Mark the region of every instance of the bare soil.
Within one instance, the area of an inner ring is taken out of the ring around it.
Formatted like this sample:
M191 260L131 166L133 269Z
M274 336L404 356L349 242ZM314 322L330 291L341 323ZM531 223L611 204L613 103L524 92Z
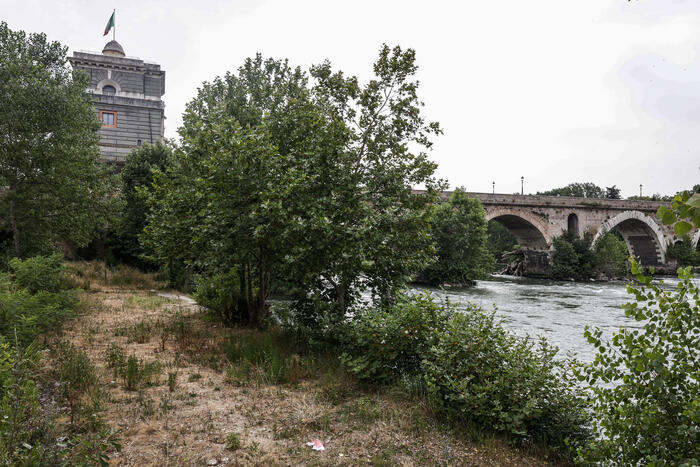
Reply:
M110 453L110 465L128 466L251 465L421 465L532 466L548 464L541 453L526 453L512 448L496 437L474 443L444 428L427 403L394 389L373 390L361 387L348 375L338 371L303 375L292 383L272 384L252 367L243 380L222 349L225 342L255 331L226 328L211 319L189 298L178 292L163 293L154 289L160 285L155 280L135 277L118 287L104 281L100 273L81 271L77 280L83 281L83 312L66 324L62 338L84 349L96 365L103 394L103 418L110 427L120 431L121 452ZM158 370L150 382L128 391L124 376L115 376L105 357L112 344L118 345L125 357L135 356L143 363L157 362ZM304 444L319 438L325 446L326 451L314 451Z

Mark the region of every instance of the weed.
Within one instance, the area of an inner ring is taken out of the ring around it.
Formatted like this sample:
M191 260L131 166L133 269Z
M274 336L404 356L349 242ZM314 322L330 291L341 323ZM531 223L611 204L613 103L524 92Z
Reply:
M121 348L113 341L105 352L105 358L108 368L113 368L113 374L115 379L121 374L123 373L126 366L126 361L125 356Z
M176 388L177 378L177 372L169 372L168 375L168 388L170 392L174 392L175 388Z
M190 382L194 382L199 380L200 378L201 380L201 374L197 373L193 374L192 374L188 377L188 381Z
M139 380L139 376L138 359L133 355L128 358L126 369L125 379L126 383L126 388L130 390L135 390L138 385Z
M127 337L129 343L141 343L141 344L149 342L150 340L153 329L153 323L147 320L143 320L138 322L128 331Z
M235 451L241 448L241 442L238 434L234 432L230 432L226 437L226 449L231 451Z

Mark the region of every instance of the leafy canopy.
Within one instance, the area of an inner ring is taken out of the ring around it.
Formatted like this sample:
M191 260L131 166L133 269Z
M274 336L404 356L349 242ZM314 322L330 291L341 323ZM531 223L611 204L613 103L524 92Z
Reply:
M98 163L97 132L99 125L94 110L84 91L87 86L87 77L81 73L73 73L67 63L66 56L67 48L56 42L49 42L44 34L27 34L22 31L11 31L5 22L0 24L0 100L2 104L0 123L0 230L7 232L4 248L11 250L13 256L24 257L53 248L55 242L61 238L81 246L91 240L95 227L104 222L109 212L109 199L104 196L107 192L105 167Z

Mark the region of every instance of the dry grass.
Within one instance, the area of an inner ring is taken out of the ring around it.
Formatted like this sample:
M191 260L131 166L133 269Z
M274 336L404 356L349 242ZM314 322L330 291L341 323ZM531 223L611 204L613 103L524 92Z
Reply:
M273 384L264 365L229 363L224 350L230 339L245 341L262 339L266 337L249 330L227 329L211 321L190 301L155 296L148 290L158 288L159 283L152 276L132 271L111 271L96 263L84 263L71 266L75 280L90 281L84 312L66 325L64 338L83 348L97 365L101 386L105 392L104 417L109 426L121 430L122 453L112 453L110 465L205 465L214 461L219 465L469 465L516 466L547 465L542 459L511 449L500 439L490 439L474 444L443 429L427 404L393 390L377 392L364 389L328 359L311 360L295 355L288 357L296 361L285 375L285 384ZM114 378L114 369L108 367L106 354L117 347L126 358L135 356L140 364L156 366L158 374L140 382L134 390L128 390L123 377ZM313 451L303 443L317 438L323 440L327 450L322 452Z

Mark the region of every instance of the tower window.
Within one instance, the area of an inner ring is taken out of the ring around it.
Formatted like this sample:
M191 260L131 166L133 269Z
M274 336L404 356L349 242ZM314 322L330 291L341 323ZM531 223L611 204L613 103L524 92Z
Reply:
M100 111L100 119L103 127L117 127L117 116L116 112Z
M102 93L106 95L115 95L116 93L116 88L113 86L109 85L105 85L102 89Z

